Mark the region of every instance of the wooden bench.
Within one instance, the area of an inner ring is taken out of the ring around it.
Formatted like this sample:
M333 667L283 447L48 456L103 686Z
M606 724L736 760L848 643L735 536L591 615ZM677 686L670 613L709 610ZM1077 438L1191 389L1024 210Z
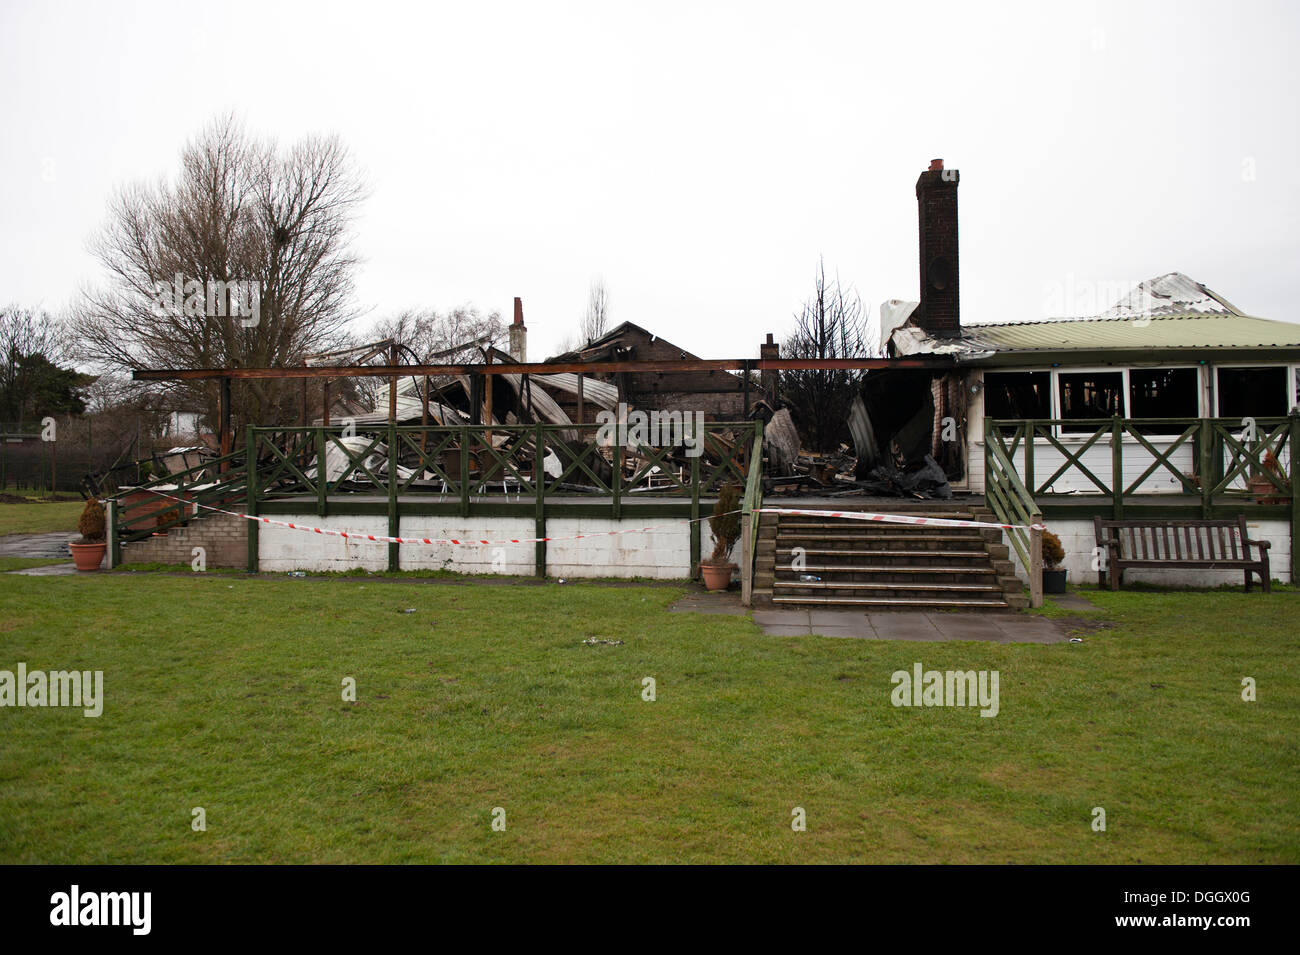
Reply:
M1271 592L1268 553L1271 541L1249 539L1245 517L1232 520L1107 520L1095 516L1094 523L1097 546L1104 549L1107 561L1099 570L1099 587L1118 590L1122 584L1123 572L1130 568L1174 568L1178 567L1243 570L1245 577L1245 590L1250 592L1252 573L1258 573L1264 593ZM1259 559L1251 559L1251 547L1258 547Z

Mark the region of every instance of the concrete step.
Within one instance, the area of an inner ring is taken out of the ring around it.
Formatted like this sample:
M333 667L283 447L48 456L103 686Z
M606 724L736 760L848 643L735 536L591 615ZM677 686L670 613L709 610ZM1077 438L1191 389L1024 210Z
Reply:
M792 564L778 564L775 569L777 573L785 572L797 575L801 573L814 574L828 574L837 579L850 575L889 575L902 578L936 575L978 575L997 576L997 570L985 564L915 566L897 565L845 565L809 564L797 570Z
M777 580L773 587L774 593L837 591L853 592L862 591L914 592L937 593L997 593L1000 597L1003 589L996 584L891 581L869 582L828 581L814 582Z
M845 548L800 548L800 552L806 557L829 557L855 559L873 559L878 558L886 562L912 558L932 560L941 559L969 559L988 560L992 556L982 548L952 549L926 549L904 548L868 549L847 547ZM776 559L792 558L795 552L794 548L774 548Z
M1002 599L982 601L958 600L951 599L871 597L806 597L777 595L772 597L772 605L789 606L811 605L820 606L869 607L885 609L895 608L900 609L976 609L983 610L1008 609L1013 605Z

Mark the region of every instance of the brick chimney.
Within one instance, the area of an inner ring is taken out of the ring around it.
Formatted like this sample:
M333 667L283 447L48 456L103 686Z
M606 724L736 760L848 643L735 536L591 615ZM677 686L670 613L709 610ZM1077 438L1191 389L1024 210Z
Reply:
M920 303L910 321L935 337L951 337L960 335L958 229L958 209L957 194L959 175L957 170L944 170L943 159L934 159L928 170L921 173L916 185L919 226Z
M521 297L514 297L514 314L513 323L509 329L509 353L515 361L522 363L527 362L526 351L527 330L524 322L522 301Z
M775 370L762 370L760 374L761 387L767 401L772 408L776 409L777 396L779 389L779 372ZM760 344L760 360L780 359L780 346L774 340L773 333L767 333L765 342Z

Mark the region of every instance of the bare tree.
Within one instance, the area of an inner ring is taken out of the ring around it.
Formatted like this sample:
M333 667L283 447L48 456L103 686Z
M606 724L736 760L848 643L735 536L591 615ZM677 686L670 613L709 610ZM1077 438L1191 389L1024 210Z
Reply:
M481 348L500 345L509 333L498 311L484 313L471 304L443 312L432 309L406 309L376 322L369 332L368 341L390 339L407 348L421 361L451 364L481 360Z
M595 280L591 284L587 309L580 325L579 336L581 340L579 348L604 335L608 330L608 310L609 296L602 277Z
M110 276L106 286L84 293L72 321L78 357L107 369L158 367L284 366L300 364L305 354L327 350L346 341L346 325L353 317L353 276L359 260L349 247L350 224L365 190L348 152L336 137L308 137L285 150L249 136L233 116L215 120L183 149L179 177L155 186L133 185L122 188L110 203L109 219L92 248ZM236 383L232 402L237 421L263 423L291 420L296 412L293 383L265 380ZM192 382L174 389L187 404L216 410L217 385L212 382Z
M477 363L483 361L483 348L500 346L508 336L508 330L498 310L486 313L472 305L468 304L443 312L428 308L408 308L379 320L370 327L363 340L367 343L390 339L406 351L404 359L433 364ZM357 378L351 380L361 405L373 404L386 381L377 379Z
M814 295L795 316L795 330L782 344L782 358L866 358L870 353L866 337L866 323L861 302L852 288L844 289L837 275L833 284L828 282L822 261L816 274ZM862 377L862 371L813 369L781 372L780 393L807 447L821 453L835 452L840 445L851 441L847 423L849 408Z

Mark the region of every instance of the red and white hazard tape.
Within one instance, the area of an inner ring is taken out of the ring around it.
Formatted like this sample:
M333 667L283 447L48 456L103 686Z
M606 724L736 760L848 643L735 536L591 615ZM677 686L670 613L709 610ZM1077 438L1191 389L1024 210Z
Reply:
M190 506L198 507L211 511L256 522L310 533L382 543L413 544L449 544L461 546L485 546L578 540L590 538L645 532L708 520L709 516L675 521L662 524L591 534L496 540L448 539L403 537L376 535L303 525L260 516L225 510L176 497L153 489L146 489L160 496ZM742 513L738 510L726 513Z
M997 529L1045 529L1043 524L1026 525L1006 524L939 518L916 517L909 515L882 513L837 511L764 507L759 509L760 513L769 513L781 515L843 518L875 522L946 527L973 527Z
M709 516L674 521L655 525L589 534L499 540L401 537L360 533L298 524L260 516L231 511L183 499L148 488L154 494L182 504L264 524L310 533L381 543L472 546L485 546L578 540L645 532L708 520ZM875 522L946 527L973 527L1003 529L1043 529L1044 525L1017 525L935 518L923 518L910 515L765 507L757 509L759 513L770 513L779 515L842 518ZM742 513L738 510L726 513Z

